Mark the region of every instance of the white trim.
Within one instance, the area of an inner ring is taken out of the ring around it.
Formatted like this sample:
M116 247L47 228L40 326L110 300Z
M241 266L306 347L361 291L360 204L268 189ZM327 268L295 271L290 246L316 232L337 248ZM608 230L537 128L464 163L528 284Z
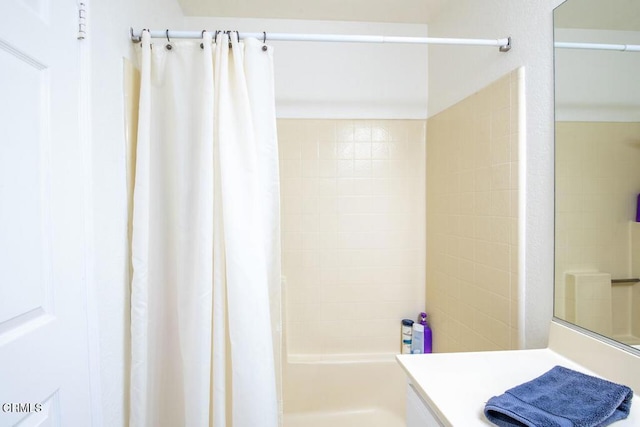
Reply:
M518 216L518 287L518 349L525 349L527 344L526 337L526 301L527 277L526 272L527 226L527 211L526 207L527 199L527 146L526 105L525 68L521 67L517 69L518 111Z
M80 75L78 95L79 114L78 120L83 182L83 214L84 258L85 273L84 277L85 291L85 311L87 331L88 363L91 412L91 427L102 427L103 423L101 383L99 319L94 269L95 263L95 247L93 201L93 183L91 121L91 43L86 39L86 32L78 42L79 65ZM79 10L84 10L84 21L88 20L89 0L83 0L78 3Z

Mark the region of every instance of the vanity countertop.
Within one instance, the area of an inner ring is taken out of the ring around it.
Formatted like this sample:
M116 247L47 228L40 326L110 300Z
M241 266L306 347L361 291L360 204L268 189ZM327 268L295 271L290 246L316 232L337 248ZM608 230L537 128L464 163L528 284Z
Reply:
M485 403L490 398L501 394L508 389L538 377L555 366L559 365L591 375L603 377L634 388L634 384L615 378L609 378L590 369L550 348L543 349L503 351L454 353L439 353L420 355L398 355L397 359L417 391L433 411L446 426L467 427L492 425L483 414ZM634 396L629 417L612 425L615 426L640 426L640 401Z

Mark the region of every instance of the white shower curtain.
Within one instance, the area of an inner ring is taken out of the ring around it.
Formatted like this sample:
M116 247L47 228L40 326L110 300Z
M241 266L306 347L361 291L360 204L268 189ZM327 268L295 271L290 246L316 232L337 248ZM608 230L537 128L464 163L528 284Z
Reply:
M264 52L262 43L252 38L239 42L236 33L220 33L214 45L210 33L203 33L203 40L172 41L170 50L166 39L152 41L145 30L140 49L141 83L133 216L132 259L133 268L131 320L132 342L130 426L135 427L151 426L276 427L279 421L275 358L272 333L278 332L280 269L279 186L271 46Z

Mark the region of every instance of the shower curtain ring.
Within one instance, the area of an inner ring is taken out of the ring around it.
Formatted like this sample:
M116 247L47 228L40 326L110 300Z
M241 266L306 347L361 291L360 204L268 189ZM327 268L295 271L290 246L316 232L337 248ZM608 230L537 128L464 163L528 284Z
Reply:
M237 34L237 31L228 30L226 32L228 36L228 45L229 49L232 49L233 45L232 44L232 35L235 31Z
M168 43L166 46L167 51L172 49L171 41L169 37L169 29L166 29L166 32L165 32Z
M207 30L202 30L201 34L201 38L204 39L204 35L206 31ZM202 41L200 44L200 48L203 49L204 49L204 44Z
M266 51L265 52L269 49L268 48L266 45L266 32L263 31L263 42L262 51Z

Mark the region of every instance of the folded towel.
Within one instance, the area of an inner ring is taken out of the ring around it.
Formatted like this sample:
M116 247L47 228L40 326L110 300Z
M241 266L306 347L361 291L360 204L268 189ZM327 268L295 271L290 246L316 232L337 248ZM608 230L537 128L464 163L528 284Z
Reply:
M557 365L549 371L537 378L508 390L502 395L492 397L486 404L484 412L489 421L499 426L508 427L596 427L605 426L627 417L630 409L633 392L629 387L577 372Z

